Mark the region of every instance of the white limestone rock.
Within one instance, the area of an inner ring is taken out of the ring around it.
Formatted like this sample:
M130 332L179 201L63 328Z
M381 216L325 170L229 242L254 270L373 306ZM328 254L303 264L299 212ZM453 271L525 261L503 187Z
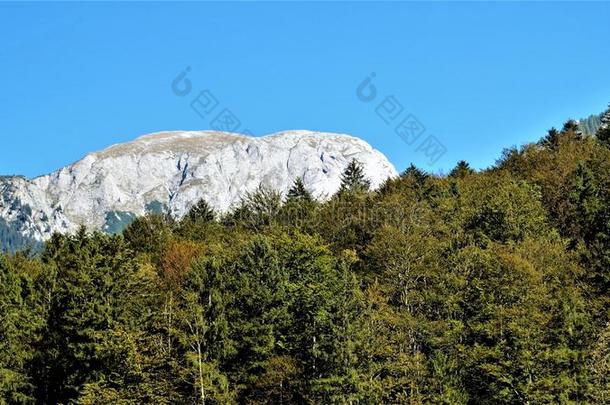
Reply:
M318 198L324 199L336 192L340 185L340 176L347 164L354 158L360 161L371 184L375 188L388 178L398 174L386 157L363 140L347 135L306 131L286 131L262 137L249 137L237 134L209 131L175 131L149 134L127 143L114 145L104 150L89 154L81 160L50 174L30 180L20 177L0 177L0 219L13 225L24 237L39 241L46 240L54 231L73 232L82 224L91 229L110 231L113 223L154 210L166 209L178 218L182 217L194 203L203 198L219 211L224 212L236 205L244 195L262 185L286 193L297 177L302 177L305 186Z

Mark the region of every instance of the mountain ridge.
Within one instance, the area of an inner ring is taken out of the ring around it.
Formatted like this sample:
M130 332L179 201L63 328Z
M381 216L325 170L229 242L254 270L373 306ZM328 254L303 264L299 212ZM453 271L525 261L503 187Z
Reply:
M163 131L142 135L129 142L111 145L99 151L91 152L79 160L48 174L29 179L22 176L0 177L0 217L13 241L19 239L16 235L35 242L45 241L53 232L71 233L82 225L90 229L117 233L135 217L150 212L168 212L177 218L182 217L192 205L202 198L220 212L228 211L238 203L245 194L263 186L285 193L298 176L316 197L323 199L335 193L340 186L340 175L347 164L354 158L361 162L373 187L378 187L386 178L398 175L396 170L383 154L364 141L352 135L300 130L278 132L261 137L214 131ZM7 241L0 238L0 245L6 249ZM12 243L9 249L14 250L19 243Z

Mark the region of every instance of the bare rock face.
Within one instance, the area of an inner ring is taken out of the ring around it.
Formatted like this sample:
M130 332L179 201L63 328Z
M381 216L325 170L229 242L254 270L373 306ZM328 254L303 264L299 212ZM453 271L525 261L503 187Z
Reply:
M395 169L385 156L360 139L346 135L305 131L286 131L262 137L249 137L237 134L208 131L173 131L145 135L131 142L114 145L104 150L87 155L81 160L50 174L30 180L23 177L0 177L0 237L4 226L13 237L20 236L33 241L43 241L55 231L72 233L82 224L88 228L112 232L118 231L135 217L150 212L169 212L180 219L200 198L204 199L219 211L224 212L236 205L244 195L262 185L286 193L296 178L301 177L306 187L318 198L326 198L339 190L341 173L354 157L364 165L365 173L373 187L377 187L386 179L397 174Z

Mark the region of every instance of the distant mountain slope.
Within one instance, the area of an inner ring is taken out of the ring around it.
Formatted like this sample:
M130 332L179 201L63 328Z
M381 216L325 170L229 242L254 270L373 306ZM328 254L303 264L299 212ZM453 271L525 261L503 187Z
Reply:
M385 156L360 139L346 135L305 131L288 131L258 138L228 133L205 131L175 131L145 135L131 142L115 145L101 151L89 154L81 160L48 175L31 180L15 176L0 178L0 247L13 249L30 241L43 241L55 231L72 232L81 225L109 232L118 232L136 216L151 212L167 211L178 217L183 216L194 203L203 198L219 211L226 211L239 202L242 196L262 185L285 193L297 177L302 177L305 186L317 197L331 196L338 189L342 172L351 159L356 158L364 165L365 172L373 187L377 187L387 178L398 173Z
M601 125L601 120L602 114L593 114L586 118L578 120L578 124L581 131L586 134L593 135L595 134Z

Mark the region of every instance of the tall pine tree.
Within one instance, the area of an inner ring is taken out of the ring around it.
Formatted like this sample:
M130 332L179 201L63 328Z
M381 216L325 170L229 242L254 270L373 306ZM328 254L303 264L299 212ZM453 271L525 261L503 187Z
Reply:
M312 202L313 198L312 194L307 190L303 182L301 177L298 177L295 181L293 185L288 192L287 197L287 202L295 201L304 202Z
M370 181L365 177L362 164L354 158L348 165L344 171L341 178L341 186L339 192L341 193L360 193L370 191Z
M32 395L33 387L32 382L28 375L28 365L35 356L35 346L43 324L42 307L37 304L35 286L30 276L16 268L14 261L0 254L0 404L25 404L34 402Z
M557 129L553 127L548 132L546 136L541 140L541 144L553 150L556 149L559 143L560 134L558 130Z
M462 178L474 172L474 170L470 168L469 164L465 161L461 159L451 171L449 174L450 177L458 178Z
M214 211L205 199L200 199L195 205L191 207L186 216L187 219L194 222L209 222L214 221L216 216Z

